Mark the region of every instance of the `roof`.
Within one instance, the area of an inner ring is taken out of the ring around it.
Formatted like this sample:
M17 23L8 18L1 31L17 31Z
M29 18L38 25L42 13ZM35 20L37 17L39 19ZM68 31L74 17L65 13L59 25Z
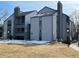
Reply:
M57 11L58 10L55 10L49 7L45 6L45 7L38 11L37 15L36 15L30 18L32 18L39 17L51 15L55 14Z
M46 6L40 10L36 16L31 17L31 18L40 17L44 16L51 15L55 14L57 11L58 10L55 10L49 7ZM69 16L63 13L61 13L67 17L67 21L68 19L70 22ZM43 14L45 11L48 12L47 14ZM49 11L46 11L47 8ZM43 13L42 14L42 12L43 12ZM49 13L49 12L50 12L51 13Z
M35 11L37 10L33 10L33 11L22 12L18 15L21 16L27 15Z
M64 14L63 14L66 18L66 22L69 23L70 21L70 19L68 15Z
M63 13L63 15L65 15L66 17L70 17L69 16Z
M45 7L41 9L38 13L38 14L46 10L46 9L50 10L45 12L49 12L49 11L53 13L54 13L58 10L55 10L49 7L45 6Z
M37 10L33 10L33 11L22 12L21 10L21 14L20 12L19 16L24 16L29 14ZM4 22L7 20L9 20L7 19L14 15L14 13L8 17Z
M13 17L13 14L9 16L4 22L10 18L12 15Z
M41 17L46 16L50 16L56 13L51 14L53 13L50 14L38 14L35 16L34 16L30 18Z

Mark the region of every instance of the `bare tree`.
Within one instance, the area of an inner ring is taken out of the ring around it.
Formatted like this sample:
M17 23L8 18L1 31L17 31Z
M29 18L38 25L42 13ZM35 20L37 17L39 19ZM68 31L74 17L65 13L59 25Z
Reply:
M70 19L74 22L75 26L74 31L75 29L74 35L74 39L77 40L78 40L79 36L79 10L76 9L70 17Z
M0 21L3 25L4 20L6 20L8 14L7 10L2 10L2 12L0 14Z
M79 22L79 10L75 10L71 16L70 15L70 19L74 22L75 26L76 32L78 32L78 28Z
M0 13L0 32L1 34L0 35L3 36L3 30L4 32L3 27L4 20L6 20L8 13L7 15L7 10L2 10Z

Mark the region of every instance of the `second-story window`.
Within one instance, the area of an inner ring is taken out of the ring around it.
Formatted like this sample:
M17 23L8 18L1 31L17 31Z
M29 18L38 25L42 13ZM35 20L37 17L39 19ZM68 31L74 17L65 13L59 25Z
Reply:
M21 18L21 22L24 23L25 21L25 17L23 15Z
M8 21L8 26L11 26L11 20Z
M15 23L19 25L24 24L25 20L25 16L19 16L16 21L17 22Z
M24 28L16 28L16 32L19 33L24 33Z

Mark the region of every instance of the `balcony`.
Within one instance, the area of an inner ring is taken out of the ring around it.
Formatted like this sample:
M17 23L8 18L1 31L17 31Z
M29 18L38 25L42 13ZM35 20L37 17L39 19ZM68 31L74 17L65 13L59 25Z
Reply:
M25 34L21 32L17 33L15 33L15 36L24 36Z
M15 26L18 25L25 25L25 17L23 16L19 16L21 17L16 18L14 22Z
M25 25L15 25L15 28L25 28Z

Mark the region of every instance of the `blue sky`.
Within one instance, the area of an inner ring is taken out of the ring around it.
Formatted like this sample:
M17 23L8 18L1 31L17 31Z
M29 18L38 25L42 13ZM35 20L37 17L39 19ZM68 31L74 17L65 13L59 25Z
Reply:
M35 10L39 11L41 9L45 6L47 6L54 9L57 9L57 1L0 1L0 16L3 14L1 13L4 9L5 11L6 9L8 16L12 14L14 9L14 7L19 6L21 10L22 11L26 11ZM74 10L79 8L79 3L74 1L61 1L63 5L63 12L68 15L72 14L72 13Z

